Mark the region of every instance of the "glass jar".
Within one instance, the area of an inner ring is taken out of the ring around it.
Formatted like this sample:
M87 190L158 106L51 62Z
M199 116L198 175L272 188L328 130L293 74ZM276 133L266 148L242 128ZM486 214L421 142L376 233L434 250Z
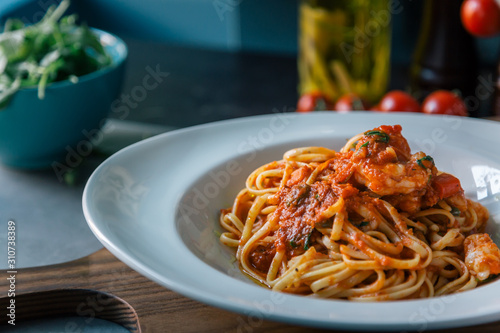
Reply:
M299 95L310 93L320 92L332 101L347 93L353 93L373 104L380 99L387 89L390 71L390 58L391 12L388 0L301 0L299 18L299 52L298 56L299 88Z

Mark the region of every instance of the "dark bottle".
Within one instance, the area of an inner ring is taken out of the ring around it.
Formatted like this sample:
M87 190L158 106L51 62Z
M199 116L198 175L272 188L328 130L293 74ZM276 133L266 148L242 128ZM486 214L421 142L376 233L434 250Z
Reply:
M474 39L464 28L461 22L460 15L461 0L425 0L419 38L410 71L410 88L412 93L417 99L422 100L431 92L439 89L454 90L459 91L462 97L474 96L478 71L478 63ZM478 116L478 105L468 105L470 116Z

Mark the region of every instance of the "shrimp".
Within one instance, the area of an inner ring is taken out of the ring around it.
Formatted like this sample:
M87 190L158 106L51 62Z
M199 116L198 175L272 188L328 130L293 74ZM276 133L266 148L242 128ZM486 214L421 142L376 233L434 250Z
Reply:
M354 175L357 182L367 187L373 192L381 196L401 194L407 194L424 189L428 186L432 177L437 171L433 165L430 167L422 167L422 160L427 157L424 153L420 152L411 156L410 161L397 161L389 163L380 164L370 158L356 165Z
M478 234L473 234L467 237L464 242L465 256L465 263L471 274L475 275L478 279L482 281L486 279L491 275L498 274L500 273L500 251L496 244L491 239L487 233L480 233Z
M427 188L433 176L437 174L437 170L431 157L419 152L413 155L410 154L410 148L406 140L401 134L401 127L397 125L395 126L381 126L371 131L367 131L359 139L351 159L354 169L353 176L358 183L365 186L376 194L381 196L407 194Z

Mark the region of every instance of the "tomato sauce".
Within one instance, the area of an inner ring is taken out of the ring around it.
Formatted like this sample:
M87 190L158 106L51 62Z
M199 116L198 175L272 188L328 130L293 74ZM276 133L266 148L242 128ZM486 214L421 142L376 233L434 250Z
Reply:
M433 159L421 152L412 155L408 143L401 133L402 129L400 125L389 126L383 125L363 134L352 149L337 153L335 158L323 163L315 181L310 185L306 183L314 170L309 164L293 171L285 185L272 198L273 203L278 205L275 213L279 219L279 229L273 234L276 240L274 245L277 250L286 250L287 255L304 253L310 245L311 235L316 223L333 223L333 219L328 220L322 214L340 199L344 199L344 208L350 217L357 216L356 212L361 205L372 204L377 197L386 200L398 210L410 213L414 213L434 205L442 198L442 192L453 193L462 189L455 186L455 182L437 174Z
M261 246L257 246L249 256L249 260L251 265L258 270L264 273L268 272L268 271L276 252L274 246L268 247Z

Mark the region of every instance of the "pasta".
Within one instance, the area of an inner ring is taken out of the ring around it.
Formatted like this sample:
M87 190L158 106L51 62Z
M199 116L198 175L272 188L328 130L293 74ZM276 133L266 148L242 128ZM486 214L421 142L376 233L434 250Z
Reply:
M472 289L500 272L500 251L484 231L489 215L485 207L465 197L460 181L452 175L438 171L432 157L421 152L412 153L399 125L389 126L384 125L352 137L339 152L321 147L298 148L287 151L281 160L263 165L250 174L230 209L221 209L220 223L224 230L220 237L221 243L236 249L236 258L245 274L271 290L304 295L362 301L377 301L431 297Z

